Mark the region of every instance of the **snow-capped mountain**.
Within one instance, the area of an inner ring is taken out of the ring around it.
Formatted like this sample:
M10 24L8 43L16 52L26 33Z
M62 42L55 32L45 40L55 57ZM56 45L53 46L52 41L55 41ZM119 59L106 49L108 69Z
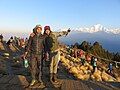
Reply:
M66 44L73 44L77 42L80 43L82 43L82 41L88 41L92 43L95 43L93 42L97 41L102 44L103 47L110 51L115 52L120 52L120 29L109 29L105 27L100 24L98 24L88 28L83 28L71 29L71 32L67 35L69 36L63 37L62 38L61 36L60 41ZM64 29L60 31L66 30L65 31L68 29Z
M88 28L84 27L85 28L77 28L72 31L77 31L86 33L90 33L103 32L115 34L120 34L120 29L109 29L105 27L100 24L97 24L93 26Z

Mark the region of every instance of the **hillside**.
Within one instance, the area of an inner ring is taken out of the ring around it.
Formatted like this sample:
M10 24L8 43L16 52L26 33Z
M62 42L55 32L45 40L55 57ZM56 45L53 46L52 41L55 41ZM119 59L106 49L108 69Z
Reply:
M60 63L58 69L58 77L61 82L61 84L60 85L56 85L54 86L50 84L47 80L48 80L48 74L49 68L45 65L43 69L44 73L44 77L43 78L46 85L46 87L44 90L58 89L59 90L68 90L67 86L71 86L69 88L70 88L69 90L79 89L84 90L96 90L99 88L101 88L103 90L119 90L120 83L120 72L119 68L114 68L113 72L115 73L113 75L109 75L106 70L107 70L107 63L101 60L98 60L98 68L96 72L92 73L93 68L92 67L89 63L86 62L85 65L81 65L80 58L75 58L71 56L67 50L66 46L62 45L61 48L61 56ZM17 88L21 88L23 90L30 90L33 88L37 88L37 86L35 87L29 87L29 83L31 79L29 69L24 68L23 61L21 58L21 56L23 53L24 48L17 46L15 44L12 46L7 46L6 43L1 44L2 49L4 46L4 50L1 49L0 52L0 88L7 88L4 90L6 90L9 88L11 90L17 90ZM10 87L12 86L10 85L16 85L14 86ZM76 86L77 85L79 86Z

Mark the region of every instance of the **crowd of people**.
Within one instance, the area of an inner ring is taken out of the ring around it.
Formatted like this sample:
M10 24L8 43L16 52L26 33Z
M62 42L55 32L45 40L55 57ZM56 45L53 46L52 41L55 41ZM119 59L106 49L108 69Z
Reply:
M99 59L98 57L91 54L92 53L85 52L81 49L79 49L75 46L71 46L73 47L68 46L67 49L67 50L69 54L70 55L75 58L79 58L80 59L80 63L83 65L85 65L86 61L87 62L93 67L93 73L97 70L98 64L97 63ZM113 69L113 64L111 61L108 65L108 70L106 71L112 75L113 71L112 73ZM118 68L117 64L115 62L115 67Z

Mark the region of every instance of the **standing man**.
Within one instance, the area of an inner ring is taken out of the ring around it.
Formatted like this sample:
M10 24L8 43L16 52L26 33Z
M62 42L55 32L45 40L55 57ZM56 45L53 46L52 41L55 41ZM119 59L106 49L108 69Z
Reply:
M113 66L114 65L110 62L108 66L108 71L111 75L112 74Z
M0 38L0 42L3 42L3 35L1 33Z
M57 79L57 74L56 76L57 72L57 69L59 61L60 52L59 48L58 37L65 35L67 35L70 31L71 30L59 32L52 32L50 28L50 26L45 26L44 29L45 40L44 41L44 50L48 57L51 63L50 64L50 81L54 84L59 84L58 80Z
M36 25L36 26L33 30L34 36L30 36L26 47L25 50L24 58L25 60L27 53L28 55L28 51L30 54L30 58L31 68L32 82L29 84L32 86L39 82L40 83L40 87L44 88L45 87L41 78L42 74L42 69L41 71L42 63L43 48L44 50L43 45L44 36L41 34L42 30L42 26L40 25Z
M97 69L97 62L98 58L94 57L93 64L93 74Z

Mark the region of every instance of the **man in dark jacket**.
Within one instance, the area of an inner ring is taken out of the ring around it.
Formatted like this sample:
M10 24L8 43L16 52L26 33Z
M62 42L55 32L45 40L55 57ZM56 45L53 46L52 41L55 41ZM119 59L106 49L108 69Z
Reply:
M3 35L1 33L0 38L0 42L3 42Z
M44 41L44 50L47 55L49 55L49 59L51 63L50 64L50 81L54 84L59 84L59 82L58 82L56 74L57 74L57 69L60 58L60 52L59 48L58 37L65 35L67 35L70 31L71 30L59 32L52 32L50 28L50 26L45 26L44 29L45 40Z
M36 26L33 30L34 36L30 36L26 47L25 50L24 59L28 53L29 51L30 55L30 59L32 59L30 61L31 65L31 69L32 81L30 85L32 86L36 84L38 81L40 83L40 87L44 87L44 85L41 78L42 72L41 68L42 66L42 56L44 47L43 49L43 44L44 36L40 33L42 32L42 28L41 25L36 25Z

